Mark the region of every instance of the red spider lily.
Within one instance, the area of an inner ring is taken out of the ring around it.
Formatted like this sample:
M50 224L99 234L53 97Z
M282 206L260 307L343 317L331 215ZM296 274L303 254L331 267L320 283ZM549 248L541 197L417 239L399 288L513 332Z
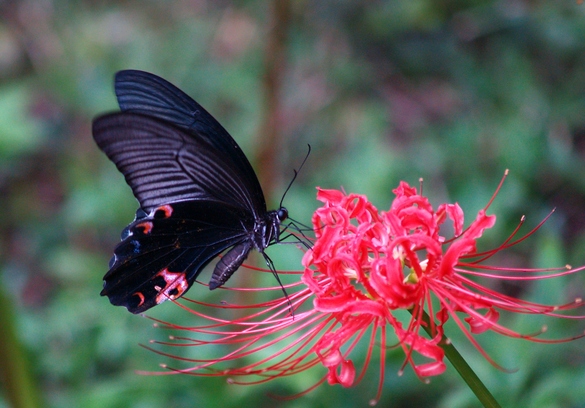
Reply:
M515 269L482 265L491 256L525 239L537 230L545 220L525 236L514 240L517 230L498 247L488 252L477 253L476 242L495 223L496 217L485 213L491 202L477 214L474 221L465 229L463 212L458 204L441 204L435 212L427 198L402 181L394 192L396 196L388 212L380 212L362 195L344 193L340 191L318 189L317 198L325 204L312 215L316 237L313 248L305 253L301 280L286 286L291 296L273 301L245 306L224 303L215 305L192 301L199 305L192 309L181 303L182 308L208 321L206 325L186 327L161 322L168 328L194 333L197 337L173 337L165 344L189 346L212 346L211 350L222 350L220 356L206 359L192 359L165 354L196 365L169 371L210 376L229 376L232 383L258 383L298 373L319 365L326 367L327 374L307 392L325 381L348 387L360 381L365 374L373 353L377 350L380 357L380 371L378 391L375 401L381 396L387 349L398 346L404 350L406 357L400 372L409 363L420 379L445 372L443 325L452 318L474 346L495 366L472 335L489 330L508 336L522 338L537 342L559 342L577 338L550 340L538 337L544 330L528 336L499 324L500 311L568 318L585 318L580 315L566 315L560 313L581 306L581 298L567 304L551 306L529 302L499 293L476 282L470 276L518 281L553 278L577 272L584 268L530 269ZM358 376L353 360L356 347L363 339L368 345L362 369ZM448 240L440 235L440 228L447 220L453 224L454 237ZM217 316L217 308L231 310L231 316L246 312L242 317L222 319ZM402 308L412 314L406 321L398 315ZM256 379L244 382L234 378L256 375ZM212 313L202 313L202 305L214 309ZM275 287L247 291L281 290Z

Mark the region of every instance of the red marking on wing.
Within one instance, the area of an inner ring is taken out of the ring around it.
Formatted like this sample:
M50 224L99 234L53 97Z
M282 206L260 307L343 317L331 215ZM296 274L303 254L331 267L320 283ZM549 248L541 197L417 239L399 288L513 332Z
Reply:
M136 228L141 228L143 229L142 233L145 235L147 235L151 233L153 227L153 223L149 221L145 221L136 225Z
M185 293L189 286L184 272L171 272L166 268L159 272L156 276L159 276L163 278L165 282L165 288L156 287L159 293L156 298L156 304L159 304L168 299L174 300L180 297Z
M142 306L145 300L145 299L144 295L140 292L136 292L132 295L139 297L140 301L138 305L135 307L139 307Z
M173 209L171 205L163 205L154 209L154 213L156 214L157 212L161 211L164 213L163 218L168 218L172 215Z

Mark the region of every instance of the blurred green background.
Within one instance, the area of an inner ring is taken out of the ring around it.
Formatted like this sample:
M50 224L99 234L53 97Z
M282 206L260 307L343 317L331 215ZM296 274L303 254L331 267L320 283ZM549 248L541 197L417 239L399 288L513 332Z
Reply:
M260 386L229 386L225 380L173 375L159 377L135 375L135 370L156 370L164 358L138 346L166 336L148 320L112 306L99 293L112 251L122 229L132 220L137 205L122 177L94 144L90 130L93 116L116 108L112 77L117 70L133 68L154 72L176 84L202 104L228 129L257 168L271 207L275 206L311 143L312 153L284 203L294 218L308 223L315 207L315 185L366 194L381 210L389 207L393 189L402 179L416 186L422 176L425 192L434 204L459 201L469 220L486 204L507 167L511 173L491 210L499 221L482 239L482 250L499 245L526 214L525 233L556 207L553 217L531 239L499 256L497 265L536 267L585 264L585 6L572 1L343 0L290 1L132 0L118 1L0 0L0 288L2 292L3 373L26 367L45 407L365 407L376 392L379 367L375 360L364 382L351 389L325 385L293 402L268 399L267 392L288 395L302 391L325 373L320 369ZM585 407L585 340L553 345L541 345L484 333L477 338L498 363L517 372L507 373L493 368L453 327L447 334L504 407ZM381 407L476 407L478 402L452 368L426 385L419 381L408 367L401 378L396 374L405 356L400 350L389 352ZM529 285L496 284L496 289L531 300L559 304L583 295L583 275ZM561 321L505 315L502 321L514 329L531 334L547 323L549 337L569 337L584 332L585 321ZM19 355L8 341L11 315L26 360L8 360ZM278 249L269 248L279 269L301 267ZM151 315L171 320L177 308L169 303L156 308ZM0 407L9 407L12 385L4 378L0 392ZM194 287L189 296L206 299L206 288ZM197 325L193 316L185 324Z

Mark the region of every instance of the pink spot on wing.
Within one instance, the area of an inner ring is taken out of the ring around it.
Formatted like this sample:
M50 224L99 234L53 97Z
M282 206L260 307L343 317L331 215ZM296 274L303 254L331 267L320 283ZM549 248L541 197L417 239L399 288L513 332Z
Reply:
M184 272L171 272L166 268L157 273L156 277L162 277L165 282L165 288L155 287L159 293L156 298L156 304L159 304L168 299L174 300L182 296L189 287L189 285Z

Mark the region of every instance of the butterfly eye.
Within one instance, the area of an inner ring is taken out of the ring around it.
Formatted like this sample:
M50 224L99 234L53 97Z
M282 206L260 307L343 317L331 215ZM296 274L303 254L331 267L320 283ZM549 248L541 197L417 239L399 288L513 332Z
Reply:
M288 211L286 208L282 207L278 210L277 215L278 218L281 222L288 218Z

